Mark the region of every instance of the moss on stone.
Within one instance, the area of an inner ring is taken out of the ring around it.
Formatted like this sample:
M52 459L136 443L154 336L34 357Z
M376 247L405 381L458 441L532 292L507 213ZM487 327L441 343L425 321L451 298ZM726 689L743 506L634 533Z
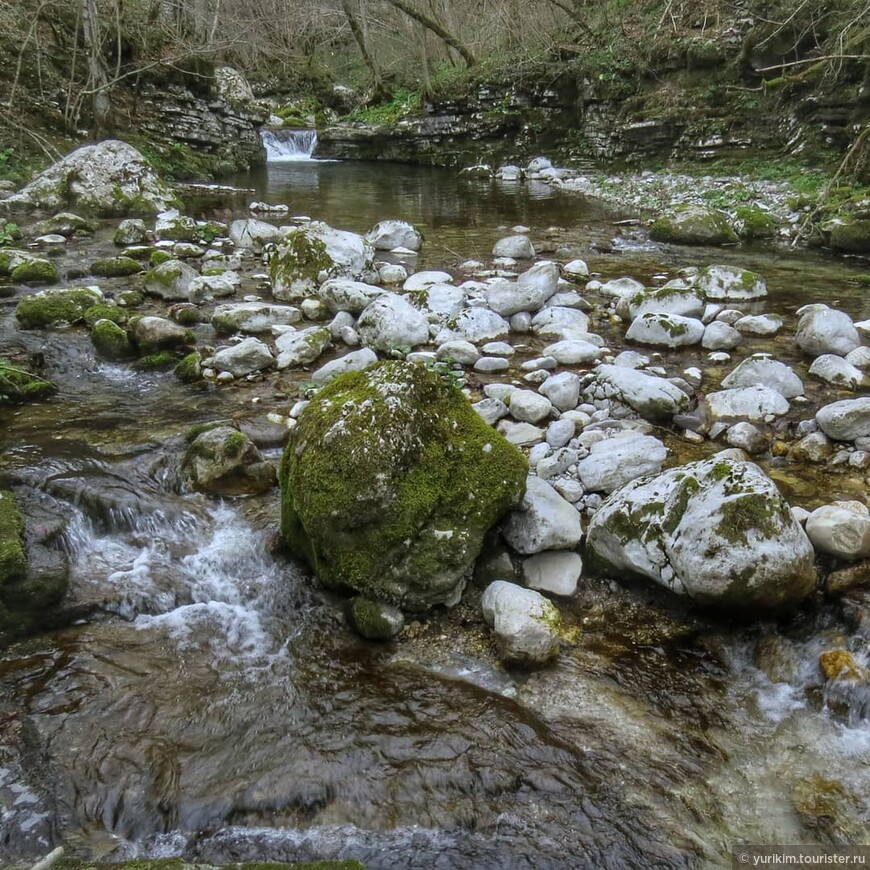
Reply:
M737 243L738 237L728 222L727 215L716 209L693 206L684 206L657 218L650 227L650 238L656 241L668 243L690 245L720 245Z
M145 297L141 290L126 290L117 295L118 304L128 308L133 308L141 306L145 302Z
M198 436L206 432L217 428L235 425L225 420L219 420L192 426L185 434L185 439L188 444L192 444Z
M57 392L57 388L53 383L32 374L0 358L0 405L21 402L42 400Z
M269 263L269 271L271 282L281 284L288 287L298 282L308 283L317 286L319 273L333 268L334 264L326 249L326 244L320 239L300 228L289 233L282 242L278 252L273 255Z
M127 322L129 316L125 310L111 303L100 303L87 308L84 313L84 319L86 324L92 327L98 320L109 320L117 324L123 324Z
M39 258L33 258L21 263L11 270L11 277L14 282L28 284L50 284L58 281L59 275L56 266L48 260Z
M92 342L98 354L103 357L110 360L121 360L136 356L136 351L125 330L109 319L100 319L93 325L91 333Z
M153 268L172 259L172 255L168 252L164 250L159 249L153 251L150 255L149 261Z
M174 370L175 375L183 382L188 383L199 381L202 377L201 358L199 353L195 351L185 355L176 366Z
M124 256L118 256L94 261L91 265L90 270L93 275L104 277L118 277L132 275L142 271L142 265L134 259Z
M175 355L168 351L163 351L156 353L147 355L140 358L137 363L139 368L146 370L154 370L167 369L176 365L177 359Z
M20 512L11 492L0 489L0 592L9 584L23 581L26 577L27 571L27 560L23 541L24 523Z
M16 307L15 315L24 329L44 328L61 321L73 323L82 319L86 310L101 301L101 294L93 290L73 288L75 289L49 290L40 292L22 299Z
M460 392L423 367L386 361L361 372L344 373L322 389L303 413L285 451L281 469L283 537L294 552L304 556L326 585L349 588L393 604L419 610L446 598L480 551L485 533L522 495L528 467L520 452L483 422Z
M735 213L735 228L740 238L746 240L769 239L775 237L778 227L778 223L775 217L769 213L756 206L743 205L736 208Z
M830 226L829 241L831 248L840 252L867 256L870 252L870 220L852 219L851 217L834 223Z

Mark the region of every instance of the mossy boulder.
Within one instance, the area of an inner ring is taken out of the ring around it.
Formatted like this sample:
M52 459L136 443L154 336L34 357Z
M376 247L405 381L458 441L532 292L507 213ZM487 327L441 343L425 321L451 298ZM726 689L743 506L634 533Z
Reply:
M93 224L79 215L68 212L61 212L38 223L32 230L33 235L57 234L68 238L94 235L95 229Z
M346 588L411 611L423 611L435 605L454 602L462 591L465 576L481 549L486 532L523 497L528 465L520 452L486 424L456 388L422 366L400 362L382 362L363 371L343 374L322 389L302 413L284 454L280 474L282 490L282 536L293 552L305 558L326 586Z
M0 358L0 405L30 401L37 401L48 397L58 391L57 387L52 383L34 375Z
M24 329L46 328L58 322L74 323L82 319L86 311L93 306L103 302L102 292L95 288L72 288L66 289L45 290L24 298L18 304L15 309L16 317Z
M19 582L25 579L27 572L27 560L23 543L24 524L21 514L11 493L7 491L0 490L0 589L12 583Z
M769 239L776 237L779 224L775 216L757 206L749 205L738 206L735 211L733 225L736 232L740 238L747 241Z
M168 259L153 268L145 275L144 282L145 292L168 301L176 301L187 300L191 283L198 275L195 269L180 260Z
M832 249L839 252L867 256L870 252L870 219L860 219L849 216L834 220L822 227L823 233Z
M94 261L91 265L90 270L93 275L104 277L119 277L132 275L142 271L142 265L134 259L126 256L118 256Z
M133 218L122 220L113 235L113 241L116 246L123 247L134 245L146 245L149 239L147 227L141 219Z
M117 324L125 324L129 316L125 309L111 303L101 303L90 307L84 312L84 319L86 324L92 327L99 320L107 319Z
M175 202L175 198L166 184L159 179L150 165L134 147L117 140L108 140L97 144L84 146L72 152L40 174L20 192L14 194L5 201L6 207L28 209L36 208L53 211L65 208L73 208L106 216L162 212Z
M292 229L279 244L269 263L269 272L275 298L282 301L298 301L314 294L321 284L329 278L342 277L358 280L364 279L372 268L374 259L374 250L371 244L358 234L335 229L321 222L313 222L302 227Z
M199 491L218 496L230 496L254 494L271 488L276 482L275 466L265 460L253 442L243 433L231 426L218 426L202 432L195 437L189 447L183 461L182 467L187 473L193 487Z
M813 590L816 581L813 547L771 479L755 464L712 457L634 481L613 493L591 519L587 537L587 555L616 578L627 572L650 578L664 587L701 603L747 614L797 604Z
M201 356L198 352L193 351L182 358L175 367L174 372L176 376L184 383L193 383L202 379L202 360Z
M35 257L26 259L11 270L11 278L15 283L32 284L51 284L59 280L59 274L55 265L50 260Z
M136 356L136 350L129 338L126 331L114 322L108 319L99 319L93 326L91 332L91 339L98 354L105 359L118 361Z
M376 641L388 641L401 632L404 626L404 617L401 611L396 607L378 602L363 596L355 596L347 602L346 614L349 622L356 632L366 639Z
M685 205L676 208L672 211L657 218L650 227L650 238L656 241L675 244L715 246L738 243L738 237L730 225L726 214L718 209L694 205Z

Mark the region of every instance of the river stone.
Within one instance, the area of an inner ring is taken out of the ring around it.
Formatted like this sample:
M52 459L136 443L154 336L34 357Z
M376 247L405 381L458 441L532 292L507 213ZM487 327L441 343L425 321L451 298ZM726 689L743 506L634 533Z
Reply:
M723 379L722 387L726 389L753 386L759 386L774 390L787 399L791 399L804 394L804 386L801 380L790 367L779 361L764 356L748 358L742 362Z
M420 249L422 242L422 235L409 223L399 220L386 220L380 222L367 232L365 237L373 246L375 250L389 251L399 247L415 252Z
M639 316L633 320L625 336L627 341L672 349L696 344L701 341L705 331L703 323L699 320L670 314L648 313Z
M727 215L718 209L692 204L684 204L657 218L650 227L650 238L655 241L675 244L694 245L719 245L734 244L739 241L737 235L729 224Z
M404 297L390 293L384 293L366 307L355 326L363 344L376 350L386 353L396 349L409 349L429 341L429 326L425 316Z
M385 293L382 288L362 282L339 278L326 281L320 288L317 293L318 298L325 303L331 312L336 313L345 311L358 315L370 304Z
M644 285L640 282L630 277L625 276L620 278L612 279L603 284L599 287L599 291L603 296L615 297L618 299L628 299L644 292Z
M628 431L592 444L588 456L577 463L577 474L586 491L610 493L638 477L660 472L668 451L657 438Z
M466 572L480 551L486 533L523 495L527 466L523 455L483 422L460 392L423 366L397 362L381 362L363 371L344 374L322 389L301 414L284 455L282 466L282 535L293 551L305 558L326 585L345 587L412 611L423 611L435 605L456 601Z
M296 324L302 320L302 315L298 308L259 302L240 303L217 306L211 320L212 326L219 335L229 335L237 331L255 334L268 333L272 326Z
M511 236L505 237L497 241L494 246L492 252L492 257L506 257L516 259L532 259L535 255L535 250L528 236L521 234L517 234Z
M732 326L720 321L714 321L705 327L701 343L703 348L714 351L723 350L730 350L738 346L742 340L742 334Z
M570 261L562 266L562 272L570 278L575 279L588 278L589 272L587 263L581 259L575 259Z
M486 398L472 405L473 408L487 424L493 426L500 420L508 415L509 411L507 405L499 399L493 398Z
M91 331L91 339L97 353L103 358L117 361L136 356L136 351L125 329L108 319L99 319L93 325Z
M544 355L554 358L559 365L574 365L597 361L601 357L602 349L598 346L587 341L572 339L566 339L554 343L544 348Z
M372 600L364 596L354 596L347 604L347 614L348 620L354 630L365 639L376 641L388 641L400 633L404 627L405 621L401 610L388 604Z
M858 387L863 381L863 374L861 370L852 365L842 357L834 354L822 354L815 359L809 369L809 374L826 382L852 390Z
M486 293L486 305L490 309L503 317L510 317L517 313L537 311L542 308L546 299L540 293L536 293L535 289L522 286L517 283L502 280L490 285Z
M494 312L484 308L467 308L450 325L446 326L438 332L435 338L435 343L440 345L450 341L460 340L478 344L488 341L506 338L509 334L510 328L508 321Z
M102 293L97 287L82 287L78 288L43 290L25 297L16 305L15 314L20 326L25 329L47 328L53 324L61 322L72 323L82 319L88 309L105 301Z
M523 422L516 422L508 420L501 420L496 427L498 432L512 444L517 446L528 447L539 443L543 441L545 436L544 430L529 423Z
M529 557L523 560L521 569L523 582L528 588L564 597L572 596L576 591L583 567L582 558L578 553L570 551L547 551Z
M228 371L235 377L241 377L271 367L275 361L268 347L256 338L250 337L234 345L217 351L213 357L213 367L218 371Z
M309 364L319 357L329 346L331 342L331 334L328 328L321 326L313 326L302 330L285 332L278 336L275 342L275 348L277 352L276 366L278 369L297 368Z
M425 290L434 285L441 284L451 284L452 280L452 276L448 273L441 271L422 271L414 274L407 278L403 286L403 292L413 292Z
M502 580L498 580L489 585L484 593L481 603L484 620L492 628L499 657L507 664L528 667L544 665L558 655L560 642L559 631L561 623L560 614L553 604L537 592Z
M322 222L312 222L303 226L291 229L279 243L269 262L269 273L275 298L281 301L298 301L313 294L322 283L332 277L341 277L360 281L372 271L374 258L373 248L363 237L353 233L335 229Z
M529 475L527 482L526 492L521 508L510 513L503 527L503 537L512 548L523 555L529 555L548 550L572 549L578 545L582 536L580 516L575 508L558 494L550 484L535 476Z
M655 477L638 479L612 494L594 514L587 534L587 550L618 577L625 571L647 577L663 586L706 605L717 605L754 615L758 610L797 604L816 586L813 547L774 484L756 464L715 457L665 471Z
M213 275L205 275L194 278L188 288L188 297L190 302L197 304L217 298L224 298L234 295L241 285L241 279L235 271L226 271Z
M617 305L617 313L632 319L647 313L658 313L673 314L700 319L705 310L705 302L696 291L690 288L681 290L666 288L661 288L654 290L645 290L630 297L621 297Z
M740 332L745 335L764 337L776 335L781 329L783 325L782 319L773 315L745 315L736 320L732 325Z
M849 399L829 404L821 408L817 413L815 419L824 433L832 439L842 441L851 441L861 438L870 437L870 397L861 397L856 399Z
M455 340L457 341L449 341L439 346L436 352L436 359L440 361L452 361L465 366L472 366L480 359L481 355L475 345L467 341Z
M799 347L807 354L814 357L824 354L833 354L844 356L862 344L859 335L849 315L843 312L820 305L811 305L800 310L795 340Z
M765 387L757 386L748 386L709 393L705 399L708 417L711 422L721 422L732 423L744 420L751 422L764 422L766 417L771 415L775 417L785 415L789 409L789 402L781 393Z
M561 340L566 339L585 340L589 333L589 327L590 323L588 315L580 310L562 307L548 307L534 315L531 324L532 332L542 338Z
M148 241L148 231L145 223L140 219L132 218L121 221L114 233L113 237L113 241L116 246L120 247L140 245L145 245Z
M848 363L860 369L870 368L870 347L866 346L861 346L847 354L845 358Z
M37 208L54 212L67 208L94 212L102 216L121 216L131 213L156 213L164 211L175 201L169 186L161 181L145 158L132 146L117 140L107 140L97 144L84 146L75 150L41 173L21 191L4 200L7 207Z
M510 362L507 358L499 357L481 356L473 365L474 371L482 373L495 373L507 371L510 367Z
M181 214L176 208L157 214L154 232L156 239L163 241L194 242L197 238L197 226L194 218Z
M229 237L237 248L251 249L257 252L262 251L266 244L276 242L284 236L281 230L268 222L256 219L240 219L232 222L229 229Z
M516 420L536 424L547 418L552 410L552 404L549 399L534 391L518 389L511 394L509 404L510 413Z
M338 359L326 364L311 374L311 381L318 386L322 386L332 381L341 374L350 371L361 371L378 361L377 353L368 348L364 348L358 351L353 351Z
M859 502L844 502L822 506L812 512L806 522L806 532L814 546L818 550L848 561L870 558L870 512L867 507Z
M579 401L580 385L580 379L576 374L569 372L562 372L556 375L551 376L540 386L539 391L542 395L547 397L558 410L563 411L572 410L576 408Z
M696 288L710 300L721 300L744 301L759 299L767 296L767 288L764 279L756 273L736 267L723 265L711 265L701 270L696 279Z
M193 488L199 491L222 497L254 494L271 488L276 483L276 473L273 465L265 460L255 445L245 434L230 426L219 426L200 433L191 444L183 460L182 469L188 474Z
M150 354L163 350L173 350L182 348L192 343L195 339L191 332L182 326L168 319L154 316L145 316L136 320L133 330L133 337L140 351L145 354Z
M757 427L751 423L744 421L730 426L726 433L726 441L731 447L740 449L751 455L764 452L767 447L767 440L763 432Z
M149 271L144 278L144 288L145 292L167 301L189 301L189 293L191 284L198 276L196 270L182 261L173 259L165 261Z
M614 365L600 365L595 372L595 384L612 387L614 397L630 407L643 417L650 420L665 419L688 409L690 400L686 393L665 379L642 371Z

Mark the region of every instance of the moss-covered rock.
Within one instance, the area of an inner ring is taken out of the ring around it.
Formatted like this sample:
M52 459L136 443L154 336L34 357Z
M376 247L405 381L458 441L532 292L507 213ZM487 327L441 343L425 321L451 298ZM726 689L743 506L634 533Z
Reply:
M756 464L712 458L635 480L613 493L593 516L587 532L587 555L617 578L628 572L643 576L695 601L752 615L759 610L793 605L804 599L815 587L814 548L770 478Z
M129 338L126 331L110 319L100 319L94 323L91 332L91 339L98 354L105 359L114 360L123 360L136 356L136 350Z
M848 216L834 221L823 227L823 232L827 237L828 243L833 250L845 253L863 255L870 255L870 219L859 219Z
M23 543L24 523L22 517L11 492L0 490L0 590L12 583L23 581L27 573L27 561Z
M778 228L778 222L775 216L757 206L749 205L743 205L736 208L734 215L734 228L740 238L748 241L753 240L770 239L776 236Z
M404 616L398 608L378 602L364 596L355 596L347 602L347 614L348 620L356 632L366 639L376 641L388 641L401 632L404 626Z
M285 451L280 474L282 490L282 535L292 550L306 559L325 584L345 588L417 612L455 599L462 588L463 578L480 551L485 534L506 511L517 504L524 491L528 465L519 451L484 423L457 389L421 366L399 362L387 362L336 377L305 409Z
M714 246L738 243L738 236L730 226L727 215L720 210L696 205L683 205L664 215L657 218L650 227L650 238L656 241L675 244L692 245L709 245Z
M84 313L84 319L86 324L91 327L99 320L109 320L118 324L123 324L127 322L129 315L124 309L110 303L102 303L89 307Z
M15 308L16 317L24 329L46 328L57 322L75 323L83 318L85 311L95 305L103 302L102 292L95 288L73 288L67 289L45 290L22 299Z
M57 234L68 238L94 235L95 229L94 225L86 219L76 214L68 212L61 212L38 223L31 232L35 235Z
M183 357L176 366L174 370L175 375L183 382L188 383L192 383L200 380L202 376L201 356L198 352L194 351Z
M160 351L160 352L149 354L140 358L137 362L137 367L145 371L152 370L163 370L171 368L177 364L178 360L176 355L168 351Z
M143 292L139 290L126 290L119 293L116 297L119 305L128 308L135 308L141 306L145 300L145 296Z
M140 219L132 218L126 219L121 222L113 235L113 241L116 246L120 247L124 247L132 245L143 245L148 243L148 231L145 223Z
M132 275L142 271L142 265L134 259L126 256L118 256L94 261L91 265L90 270L93 275L104 277L118 277Z
M48 397L58 391L57 387L52 383L28 372L0 358L0 405L29 401L37 401Z
M56 267L51 261L41 258L29 258L12 269L11 277L14 282L28 284L48 284L55 283L60 278Z
M277 482L274 466L264 460L262 454L248 437L237 429L230 426L219 426L202 432L191 442L183 461L182 467L187 473L194 489L214 495L229 496L253 494L270 488Z

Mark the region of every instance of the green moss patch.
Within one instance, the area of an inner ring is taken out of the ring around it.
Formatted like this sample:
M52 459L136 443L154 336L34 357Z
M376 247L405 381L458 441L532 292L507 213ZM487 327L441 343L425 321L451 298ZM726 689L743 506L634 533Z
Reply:
M48 290L23 298L16 307L15 313L20 324L24 329L46 328L57 322L75 323L83 318L86 310L102 301L102 296L99 292L85 288L59 290Z
M11 277L14 282L28 284L51 284L59 280L59 274L55 265L46 259L32 258L16 266L11 272Z
M52 383L13 365L0 357L0 405L45 399L57 392L57 387Z
M92 263L90 269L93 275L104 277L118 277L132 275L142 271L142 265L133 258L123 256L119 256L98 260Z
M0 489L0 590L9 584L22 581L26 578L27 568L27 561L23 541L24 524L19 510L11 493Z

